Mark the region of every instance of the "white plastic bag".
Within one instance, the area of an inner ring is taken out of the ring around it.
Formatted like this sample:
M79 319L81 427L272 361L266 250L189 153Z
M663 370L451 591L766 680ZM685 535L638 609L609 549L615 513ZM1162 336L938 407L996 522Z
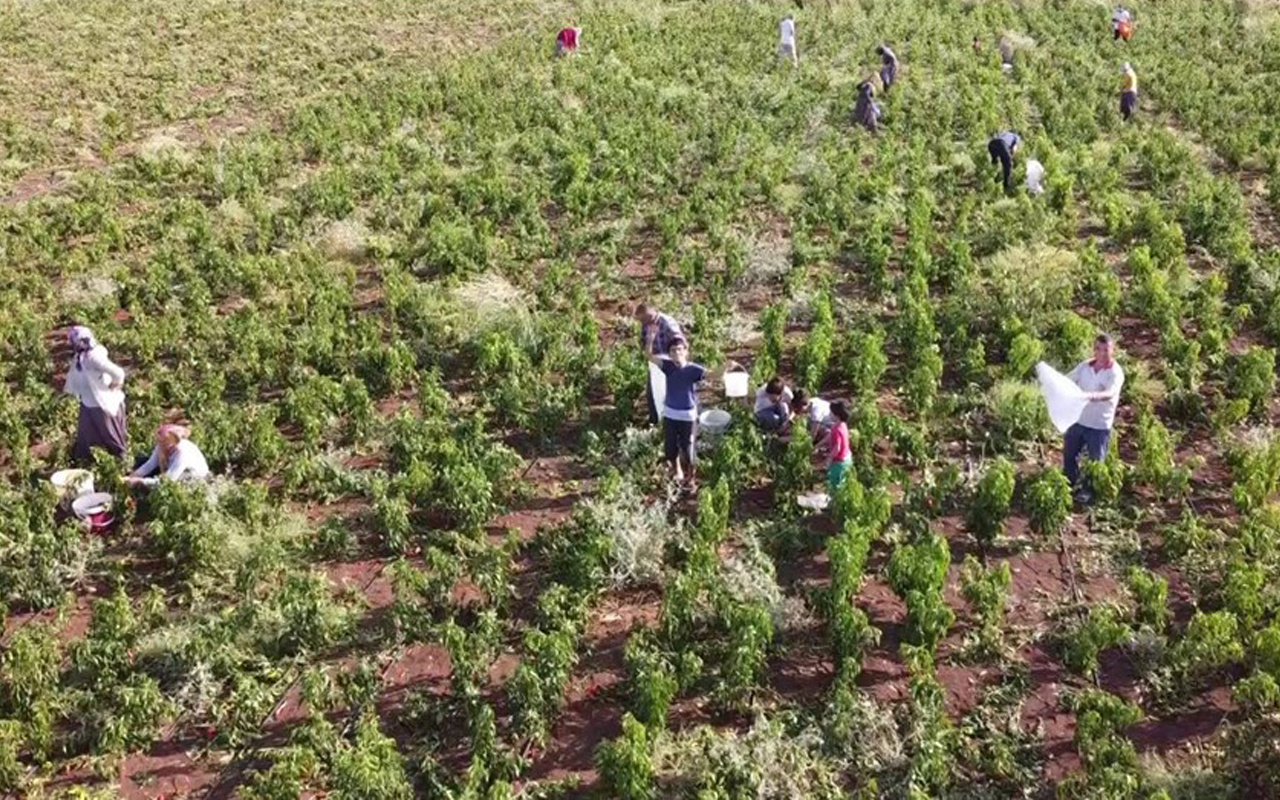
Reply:
M649 378L655 407L658 411L660 417L665 404L666 384L665 374L654 362L649 362Z
M1058 431L1063 433L1078 421L1088 402L1082 390L1066 376L1060 373L1044 362L1036 364L1036 372L1042 393L1045 398L1051 420Z
M1043 165L1038 160L1032 159L1027 162L1026 169L1026 184L1028 189L1031 194L1036 195L1042 194L1044 190L1041 184L1043 180L1045 172Z

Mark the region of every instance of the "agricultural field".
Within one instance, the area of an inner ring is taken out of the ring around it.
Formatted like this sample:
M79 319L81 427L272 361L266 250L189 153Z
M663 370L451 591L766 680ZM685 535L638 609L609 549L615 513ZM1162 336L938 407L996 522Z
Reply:
M595 0L0 0L0 795L36 798L763 798L1280 798L1280 452L1275 349L1280 340L1280 9L1269 2L1186 0L1139 3L1133 41L1112 41L1108 5L1095 2ZM644 422L646 368L631 310L647 299L685 324L695 360L715 369L730 361L851 404L853 472L826 512L805 512L795 500L822 483L808 435L766 439L715 380L703 384L703 406L732 409L736 422L703 452L696 495L681 495L660 463L661 433ZM144 455L160 422L185 421L216 474L206 487L167 483L144 497L124 486L122 463L99 454L95 482L117 496L117 528L97 537L62 519L48 476L69 465L78 405L63 390L69 325L89 325L125 370L131 447ZM1033 368L1041 360L1067 371L1104 331L1116 335L1126 380L1110 458L1086 468L1098 502L1074 506ZM903 60L877 136L850 124L856 86L876 69L881 41ZM1001 190L985 144L1005 128L1022 133L1014 193ZM1119 118L1120 66L1128 60L1142 79L1138 114ZM777 59L778 20L796 14L800 65ZM552 38L566 24L584 28L581 53L555 59ZM1045 165L1043 194L1022 187L1029 158ZM1012 69L1001 69L1000 39L1015 49Z

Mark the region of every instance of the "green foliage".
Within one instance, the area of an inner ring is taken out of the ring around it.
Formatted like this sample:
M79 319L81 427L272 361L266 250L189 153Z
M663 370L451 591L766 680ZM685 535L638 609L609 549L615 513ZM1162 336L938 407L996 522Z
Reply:
M970 554L963 564L961 576L961 595L971 606L978 620L978 645L983 652L995 654L1001 651L1002 626L1008 601L1008 591L1013 577L1007 563L986 569Z
M1100 653L1121 643L1128 634L1128 627L1123 623L1121 612L1111 604L1098 604L1091 607L1088 615L1066 632L1063 644L1063 661L1066 666L1079 674L1090 677L1096 674Z
M616 740L602 744L597 752L596 763L603 786L610 796L625 800L646 800L656 796L657 791L654 766L645 727L629 714L625 714L622 721L622 734Z
M1012 464L1004 458L999 458L990 463L976 487L967 518L967 525L984 552L992 547L1005 528L1005 520L1009 512L1015 488L1015 472Z
M887 575L891 586L907 605L907 624L911 640L928 651L932 651L954 623L954 613L947 604L942 593L950 560L950 551L945 539L931 531L914 543L899 545L890 559Z
M1047 429L1049 421L1044 399L1033 385L1015 381L999 381L988 392L987 401L995 443L1002 452L1013 454L1026 444L1042 438Z
M649 634L642 632L629 637L624 655L627 670L632 712L647 728L658 730L666 727L668 708L679 690L675 670L665 654L661 652Z
M1271 349L1255 345L1242 353L1231 357L1227 366L1226 377L1226 391L1229 399L1247 401L1250 414L1264 415L1275 388L1275 352Z
M813 303L813 321L811 329L797 355L796 368L800 385L815 392L819 391L824 383L835 342L836 328L830 292L819 292Z
M1088 689L1075 696L1069 704L1076 715L1075 745L1084 763L1084 771L1070 776L1058 787L1058 796L1064 799L1103 797L1133 797L1141 784L1141 772L1135 747L1124 734L1125 729L1142 719L1142 711L1136 706L1103 690Z
M1239 624L1235 616L1229 611L1218 611L1213 613L1199 612L1193 616L1182 636L1169 651L1169 661L1175 672L1186 680L1197 681L1229 664L1240 661L1244 655L1244 650L1239 638Z
M1127 587L1134 600L1135 608L1134 616L1136 624L1150 627L1157 632L1163 632L1167 626L1170 614L1168 603L1168 581L1163 577L1142 568L1132 567L1127 577Z
M884 335L879 329L853 331L845 345L845 372L854 395L861 397L873 397L876 393L888 365L888 358L884 351L885 340Z
M1072 500L1070 484L1063 473L1058 468L1048 468L1044 470L1026 486L1025 501L1032 530L1042 535L1051 536L1060 533L1070 516Z

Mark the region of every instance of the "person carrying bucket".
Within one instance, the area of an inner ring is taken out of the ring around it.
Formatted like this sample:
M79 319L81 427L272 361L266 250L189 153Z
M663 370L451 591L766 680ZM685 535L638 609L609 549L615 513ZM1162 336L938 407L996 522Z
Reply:
M127 425L124 389L125 371L111 360L105 347L98 343L91 330L83 326L73 326L67 334L74 356L67 375L63 391L79 399L79 414L76 437L72 452L73 458L79 462L89 461L93 448L103 449L114 456L123 456L127 449Z
M556 38L556 56L566 56L577 52L581 40L582 30L580 27L566 27L559 32Z
M1136 110L1138 98L1138 79L1135 71L1129 62L1125 62L1122 68L1122 90L1120 100L1120 111L1124 120L1128 121Z
M646 359L666 354L672 342L677 338L684 339L684 333L679 323L671 316L661 313L650 303L645 302L637 305L634 311L634 317L640 324L640 341L642 351ZM646 380L646 397L650 424L656 424L660 417L654 398L652 382Z
M208 477L210 471L203 453L189 438L190 430L180 425L167 424L160 426L156 433L154 448L148 460L132 472L126 481L132 486L142 485L153 487L158 484L161 478L176 480L202 480Z
M882 64L880 71L880 76L883 90L886 94L895 82L899 66L899 61L894 51L884 44L878 46L876 52L880 55Z
M1113 41L1118 40L1129 41L1133 31L1132 15L1128 9L1123 7L1118 7L1113 14L1112 18L1113 32Z

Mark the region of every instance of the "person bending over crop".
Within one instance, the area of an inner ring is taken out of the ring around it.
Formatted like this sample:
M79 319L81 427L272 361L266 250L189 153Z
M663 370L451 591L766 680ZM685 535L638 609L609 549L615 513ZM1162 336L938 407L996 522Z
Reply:
M1130 62L1125 62L1122 68L1122 89L1120 101L1120 108L1123 119L1128 121L1136 109L1138 96L1138 80L1135 72Z
M879 45L876 52L880 55L882 64L879 75L880 74L883 90L887 93L896 80L899 64L898 58L892 49L885 45Z
M878 124L881 114L881 108L874 100L874 86L869 79L858 85L858 94L853 114L855 122L873 133L878 132Z
M795 417L802 417L807 420L808 428L816 443L821 443L825 438L835 420L832 414L832 404L818 397L811 397L805 389L797 389L791 403L791 411Z
M827 474L828 492L833 498L852 465L850 435L847 423L850 415L847 405L842 401L837 401L830 404L831 415L834 419L827 441L827 453L828 457Z
M1006 194L1011 191L1012 159L1021 142L1020 136L1011 131L1004 131L989 141L988 150L993 164L999 163L1001 167L1001 174L996 179L1002 179Z
M154 448L148 460L132 472L127 480L130 485L156 486L162 477L174 480L187 479L201 480L208 477L209 470L205 457L197 446L189 439L190 431L182 425L161 425L156 434Z
M1076 497L1082 503L1092 502L1092 495L1088 488L1081 486L1078 461L1083 450L1091 460L1100 461L1106 457L1119 399L1125 376L1121 367L1114 359L1114 342L1110 336L1101 333L1095 340L1093 358L1082 362L1066 376L1083 390L1089 401L1077 422L1068 429L1064 436L1063 471L1077 492Z
M660 312L650 303L641 303L635 308L634 315L640 326L640 338L642 350L646 359L666 354L672 342L678 338L685 338L680 324L673 318ZM659 419L659 411L656 407L651 383L646 380L646 395L650 424L656 424Z
M651 359L663 372L667 381L665 401L662 411L664 442L664 458L670 466L673 477L679 482L687 481L690 490L696 489L696 442L698 410L696 392L697 386L708 374L703 366L689 361L689 348L686 339L676 338L669 343L666 359L654 354Z
M792 392L779 377L775 376L756 390L754 412L757 422L764 431L777 432L783 430L792 417L790 403L793 396Z
M1129 41L1131 37L1133 28L1132 16L1128 9L1121 7L1117 7L1112 17L1113 33L1113 40L1120 40Z
M556 40L556 56L564 56L576 53L580 43L582 32L581 27L568 27L561 30L558 34Z
M788 15L781 20L779 27L780 34L779 57L790 60L794 66L798 66L798 52L796 36L796 27L793 15Z
M102 448L114 456L121 456L127 451L127 426L124 387L125 371L109 359L107 349L98 342L88 327L76 326L69 329L68 338L74 356L67 375L63 391L78 398L80 404L76 438L72 453L76 461L88 461L93 448Z

